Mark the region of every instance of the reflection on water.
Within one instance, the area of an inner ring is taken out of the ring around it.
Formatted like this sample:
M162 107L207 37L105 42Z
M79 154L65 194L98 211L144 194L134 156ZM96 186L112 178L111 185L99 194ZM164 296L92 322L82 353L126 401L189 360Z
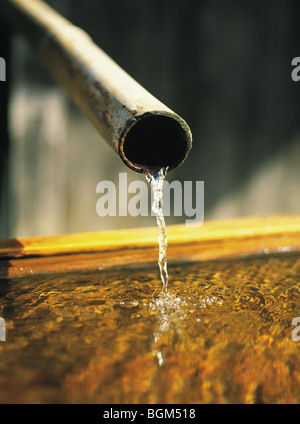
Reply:
M300 402L300 387L299 344L292 340L292 319L300 314L300 256L289 254L277 256L168 266L171 283L168 293L161 292L161 282L156 267L96 271L83 273L25 277L12 280L2 280L0 286L0 315L6 322L6 341L0 343L0 402L153 403L243 403Z

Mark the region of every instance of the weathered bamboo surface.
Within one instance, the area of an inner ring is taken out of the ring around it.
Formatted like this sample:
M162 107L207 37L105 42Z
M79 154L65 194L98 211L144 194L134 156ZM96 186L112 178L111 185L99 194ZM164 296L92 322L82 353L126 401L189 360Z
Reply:
M43 237L23 238L0 241L0 274L1 278L53 272L77 271L91 269L155 264L157 260L157 227L152 227L94 233L82 233ZM184 261L201 261L257 254L263 254L300 251L300 215L278 215L278 216L250 217L220 221L208 221L198 227L190 227L183 225L178 225L167 227L168 239L168 263Z
M136 171L142 173L144 167L168 167L170 171L180 165L185 159L191 147L192 139L191 131L184 120L152 95L132 78L101 49L93 42L87 33L72 24L48 5L39 0L2 0L0 10L10 26L24 36L46 68L65 89L80 109L89 119L104 138L113 148L127 166ZM155 125L155 137L148 140L150 118L150 124ZM158 151L157 147L162 145L166 147ZM138 131L135 127L137 123Z

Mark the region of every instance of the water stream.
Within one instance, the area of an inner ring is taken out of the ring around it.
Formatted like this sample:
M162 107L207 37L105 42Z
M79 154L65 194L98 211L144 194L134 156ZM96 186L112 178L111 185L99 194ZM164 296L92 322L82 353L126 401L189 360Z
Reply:
M167 259L167 239L166 226L164 217L163 212L163 183L167 173L167 169L163 168L153 171L148 170L146 174L146 180L150 183L153 194L153 200L152 211L155 213L158 227L158 234L159 256L158 262L159 266L161 279L163 284L163 292L167 294L168 288L168 282Z

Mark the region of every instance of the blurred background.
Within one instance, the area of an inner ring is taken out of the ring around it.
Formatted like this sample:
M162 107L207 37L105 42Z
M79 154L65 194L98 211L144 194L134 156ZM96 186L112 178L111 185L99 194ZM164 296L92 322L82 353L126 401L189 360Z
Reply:
M300 85L291 80L291 60L300 54L300 34L299 27L300 3L296 0L119 0L110 1L103 0L48 0L49 4L75 24L87 31L98 45L150 92L185 119L193 132L193 147L186 162L168 175L168 181L176 180L205 181L205 220L239 216L284 213L300 213ZM128 169L51 78L19 36L12 34L8 51L8 30L2 21L0 32L0 56L6 59L8 67L7 82L0 85L1 160L0 238L81 232L154 225L154 217L99 217L96 212L97 193L96 186L99 181L110 180L118 186L119 172L128 172L128 181L145 178ZM185 217L167 217L167 224L184 222Z

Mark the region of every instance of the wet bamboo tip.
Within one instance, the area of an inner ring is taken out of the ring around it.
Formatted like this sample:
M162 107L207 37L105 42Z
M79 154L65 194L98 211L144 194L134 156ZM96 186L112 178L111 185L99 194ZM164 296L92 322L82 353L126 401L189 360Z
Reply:
M190 129L184 120L174 113L149 112L137 117L136 121L127 128L121 136L119 142L119 156L127 166L138 172L144 172L145 169L161 168L165 168L169 171L174 169L184 162L192 146L192 137Z

